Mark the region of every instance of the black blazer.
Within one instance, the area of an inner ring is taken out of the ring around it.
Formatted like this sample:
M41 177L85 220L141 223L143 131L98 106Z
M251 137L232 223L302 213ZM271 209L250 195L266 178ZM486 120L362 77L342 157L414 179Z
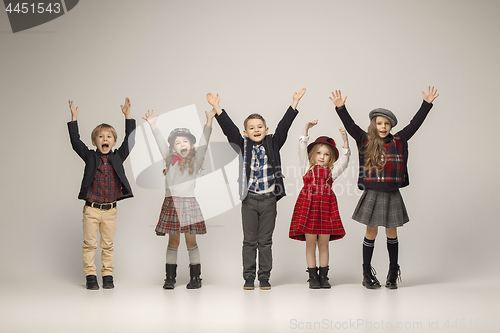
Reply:
M87 193L96 172L99 163L98 152L95 150L90 150L80 139L77 121L68 122L68 127L71 144L76 153L84 160L85 166L83 178L78 198L85 200L87 196ZM135 133L136 123L134 119L126 119L125 124L125 137L120 147L109 154L108 160L121 181L122 185L122 192L120 196L117 200L121 200L126 198L133 197L131 187L126 177L123 165L123 163L128 156L135 143Z
M285 194L286 196L281 165L280 149L285 143L289 129L298 112L290 106L276 128L275 133L266 135L262 142L264 146L268 160L272 167L275 179L275 188L274 193L279 201ZM248 192L248 188L243 188L242 183L243 169L241 166L243 163L244 138L242 137L238 128L230 118L224 109L221 114L216 116L216 118L233 149L239 154L240 158L239 178L240 188L240 199L244 200ZM247 145L247 160L245 165L246 179L250 178L250 163L252 155L252 150L255 143L248 138Z

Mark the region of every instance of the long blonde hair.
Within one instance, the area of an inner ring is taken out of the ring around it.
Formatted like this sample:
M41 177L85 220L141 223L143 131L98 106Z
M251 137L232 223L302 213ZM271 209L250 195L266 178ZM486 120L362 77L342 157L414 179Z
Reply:
M379 136L376 125L376 117L372 118L372 119L367 131L367 142L365 146L364 152L365 164L365 170L370 171L374 169L381 172L384 168L386 163L386 150L384 146L384 140Z

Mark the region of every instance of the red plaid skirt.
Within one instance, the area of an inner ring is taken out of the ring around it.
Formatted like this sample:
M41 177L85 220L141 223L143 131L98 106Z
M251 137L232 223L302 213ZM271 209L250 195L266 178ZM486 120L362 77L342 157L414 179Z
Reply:
M166 197L164 200L158 223L155 229L156 234L162 236L166 234L188 233L195 234L206 234L206 227L201 210L198 203L194 197Z
M340 239L345 236L345 231L341 221L338 209L337 200L332 188L331 170L327 168L316 165L303 176L304 185L297 199L294 209L289 232L289 237L293 239L305 241L305 234L330 234L330 240Z

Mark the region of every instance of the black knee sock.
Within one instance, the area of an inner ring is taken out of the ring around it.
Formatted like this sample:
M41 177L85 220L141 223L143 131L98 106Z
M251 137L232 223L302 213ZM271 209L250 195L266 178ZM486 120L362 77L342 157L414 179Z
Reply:
M398 239L397 237L395 238L387 238L387 247L389 255L390 264L397 264L398 262Z
M374 248L374 244L375 240L370 240L365 237L363 243L363 264L366 265L371 265L371 261L373 253Z

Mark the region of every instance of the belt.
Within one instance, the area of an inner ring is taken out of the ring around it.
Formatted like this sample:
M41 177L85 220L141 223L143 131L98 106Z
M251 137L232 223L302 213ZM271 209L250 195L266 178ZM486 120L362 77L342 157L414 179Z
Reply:
M104 204L99 204L88 201L86 201L85 204L87 206L94 207L92 208L97 208L103 210L108 210L116 207L116 202Z
M249 191L247 195L249 197L253 199L260 200L262 200L267 199L275 196L273 192L268 192L263 194L259 194L254 192Z

